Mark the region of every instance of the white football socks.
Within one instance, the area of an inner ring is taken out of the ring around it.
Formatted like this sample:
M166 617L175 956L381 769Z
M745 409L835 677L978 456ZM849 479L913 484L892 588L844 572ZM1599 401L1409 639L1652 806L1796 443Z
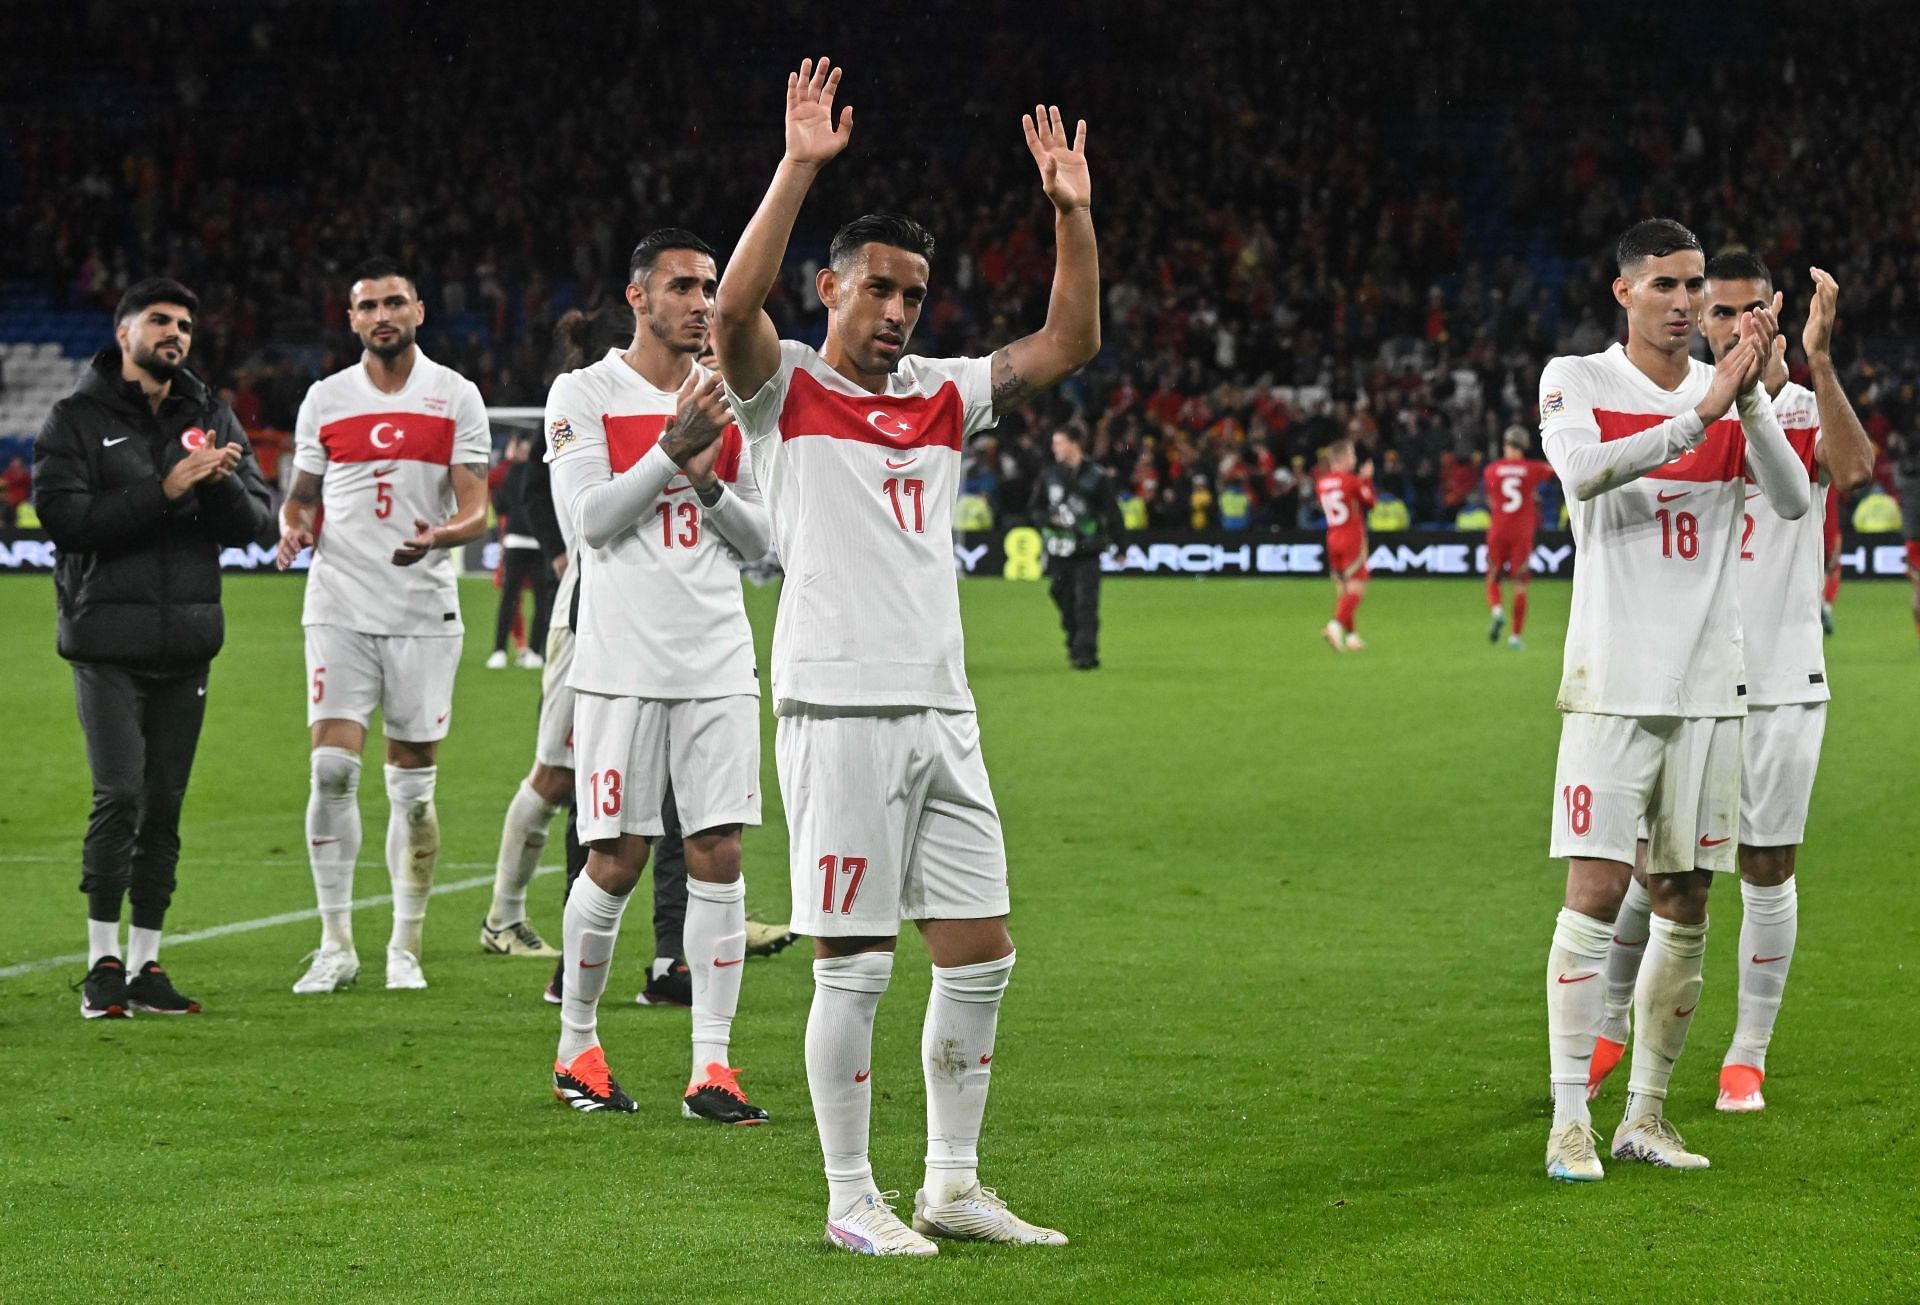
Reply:
M549 826L557 810L536 792L529 781L523 780L510 803L503 826L492 900L487 922L490 927L499 929L524 920L527 888L538 866L538 861L548 842Z
M1656 916L1651 921L1645 963L1636 989L1634 1038L1625 1118L1630 1121L1647 1115L1662 1116L1673 1067L1683 1049L1703 984L1703 959L1708 924L1682 924Z
M87 923L88 945L88 964L89 970L101 960L108 957L121 958L125 955L119 946L119 921L101 921L88 918Z
M728 883L709 882L690 877L685 881L688 894L683 937L690 973L692 1001L692 1082L704 1082L708 1064L729 1065L730 1028L738 1007L745 950L744 878Z
M1764 1073L1766 1053L1780 1007L1797 935L1797 881L1791 877L1778 886L1759 886L1742 881L1741 890L1745 912L1740 937L1738 1009L1734 1037L1723 1065L1747 1065Z
M437 767L407 768L385 765L385 780L390 806L386 843L386 856L393 896L393 924L388 948L408 951L420 957L423 923L440 845L434 794Z
M1624 1046L1629 1039L1629 1017L1633 1007L1635 985L1645 955L1651 910L1648 888L1636 879L1630 879L1624 900L1612 927L1610 949L1607 957L1605 1015L1600 1036Z
M1604 1013L1605 992L1602 983L1612 929L1608 923L1563 907L1557 918L1546 975L1551 1081L1554 1104L1553 1128L1557 1130L1572 1121L1591 1124L1586 1094L1592 1050Z
M925 1159L924 1191L930 1204L940 1205L954 1199L977 1183L977 1146L988 1094L998 1012L1016 957L1013 953L997 960L958 967L932 966L932 988L923 1029L922 1056L927 1097L928 1147Z
M354 868L362 838L361 820L356 798L362 765L360 756L350 751L330 746L312 750L310 795L306 813L308 854L323 931L322 948L353 950L351 919Z
M162 931L158 929L148 929L130 924L128 932L128 953L126 966L129 976L137 975L146 964L158 961Z
M814 961L815 993L806 1029L805 1056L809 1089L829 1187L829 1217L841 1215L866 1194L877 1192L869 1160L872 1034L877 1006L890 980L894 960L892 952L865 952L843 957L821 958Z
M620 922L629 897L611 895L584 873L577 876L569 892L563 919L563 952L568 969L562 990L561 1029L557 1058L563 1066L597 1043L597 1007L607 985L610 966Z

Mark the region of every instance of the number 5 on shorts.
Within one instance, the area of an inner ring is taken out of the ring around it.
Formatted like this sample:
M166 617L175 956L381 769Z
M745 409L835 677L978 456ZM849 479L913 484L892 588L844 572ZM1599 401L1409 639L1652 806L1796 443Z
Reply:
M823 874L822 914L832 914L835 909L834 903L836 872L849 876L839 910L840 915L850 914L867 866L866 858L859 857L838 857L826 855L819 859L818 865Z

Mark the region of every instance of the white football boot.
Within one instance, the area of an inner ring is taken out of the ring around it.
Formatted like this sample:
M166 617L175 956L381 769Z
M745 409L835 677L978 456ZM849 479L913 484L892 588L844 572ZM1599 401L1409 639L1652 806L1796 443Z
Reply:
M1637 1159L1657 1166L1685 1170L1707 1169L1711 1165L1707 1157L1688 1151L1684 1140L1665 1116L1644 1115L1636 1119L1623 1121L1613 1136L1611 1152L1615 1159Z
M1568 1182L1599 1182L1604 1176L1604 1170L1597 1154L1597 1139L1590 1126L1574 1119L1549 1134L1545 1162L1546 1174L1551 1179Z
M936 1206L929 1204L924 1190L916 1192L913 1231L929 1237L1023 1245L1066 1245L1069 1239L1061 1232L1029 1223L1014 1215L993 1189L984 1188L976 1181L973 1186L952 1200Z
M359 973L358 957L353 951L342 948L322 948L309 955L310 967L292 986L292 993L299 995L325 994L339 991L353 985Z
M388 947L387 955L386 987L390 990L415 990L424 989L428 986L419 959L411 952L400 948Z
M937 1246L899 1219L890 1202L900 1196L897 1191L881 1193L869 1193L845 1215L829 1217L825 1225L825 1238L828 1244L861 1255L890 1256L932 1256L938 1253Z

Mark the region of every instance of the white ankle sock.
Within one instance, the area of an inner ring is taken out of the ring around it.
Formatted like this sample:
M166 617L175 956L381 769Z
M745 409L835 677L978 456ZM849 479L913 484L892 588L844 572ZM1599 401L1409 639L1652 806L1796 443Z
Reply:
M1703 962L1707 924L1682 924L1656 916L1651 921L1645 961L1635 995L1635 1029L1625 1118L1629 1120L1645 1115L1662 1115L1673 1067L1681 1053L1703 985Z
M547 844L550 824L557 808L546 802L527 780L523 780L510 803L503 826L492 901L487 924L496 929L524 920L527 887L537 868L539 859Z
M126 964L128 975L137 975L146 964L157 962L160 948L162 931L158 929L148 929L130 925L127 940L128 952Z
M815 993L806 1028L805 1053L808 1082L829 1188L829 1216L842 1214L864 1195L877 1191L868 1157L872 1034L877 1006L890 980L894 960L892 952L868 952L814 960Z
M393 927L388 945L420 956L423 924L440 846L434 795L437 767L403 768L389 764L384 771L390 810L386 842L386 855L393 895Z
M929 1203L943 1205L977 1183L977 1147L988 1093L998 1012L1016 957L1012 954L993 961L958 967L932 967L932 989L923 1029L922 1054L927 1097L928 1133L924 1187Z
M310 759L311 785L305 820L309 858L323 930L322 947L353 951L351 919L354 868L362 840L361 818L356 800L362 766L361 758L351 751L333 747L314 748Z
M744 878L730 883L711 883L689 877L686 883L688 898L684 926L684 941L690 973L692 996L692 1082L703 1081L710 1063L729 1064L730 1027L737 1011L745 951Z
M563 920L563 948L568 970L563 986L560 1039L556 1058L564 1065L597 1043L597 1006L608 982L610 962L628 896L617 896L602 889L584 872L577 877L569 893Z
M1797 881L1791 877L1777 887L1740 883L1745 914L1740 935L1738 1009L1734 1036L1723 1065L1745 1064L1764 1073L1767 1050L1780 1007L1797 935Z
M1554 1101L1553 1127L1557 1129L1572 1121L1590 1124L1586 1090L1593 1047L1603 1016L1605 994L1601 983L1612 931L1608 923L1563 907L1557 918L1546 975L1550 1057L1550 1078Z
M1651 909L1648 889L1637 880L1630 879L1623 903L1613 924L1606 966L1605 1016L1600 1036L1623 1045L1629 1040L1629 1015L1632 1010L1635 985L1645 955Z
M89 970L102 959L110 957L124 959L125 955L119 941L120 926L118 921L100 921L89 918L87 922L88 946L88 964Z

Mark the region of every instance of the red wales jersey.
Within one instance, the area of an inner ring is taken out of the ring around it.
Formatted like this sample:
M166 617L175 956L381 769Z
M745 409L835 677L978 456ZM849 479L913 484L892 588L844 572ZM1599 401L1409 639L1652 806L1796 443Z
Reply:
M1527 538L1537 533L1539 526L1537 490L1554 476L1551 466L1543 461L1521 458L1502 458L1489 464L1483 475L1483 491L1490 517L1489 536Z
M1377 502L1372 482L1351 473L1327 471L1314 479L1314 492L1325 517L1328 551L1349 554L1364 547L1366 511Z

